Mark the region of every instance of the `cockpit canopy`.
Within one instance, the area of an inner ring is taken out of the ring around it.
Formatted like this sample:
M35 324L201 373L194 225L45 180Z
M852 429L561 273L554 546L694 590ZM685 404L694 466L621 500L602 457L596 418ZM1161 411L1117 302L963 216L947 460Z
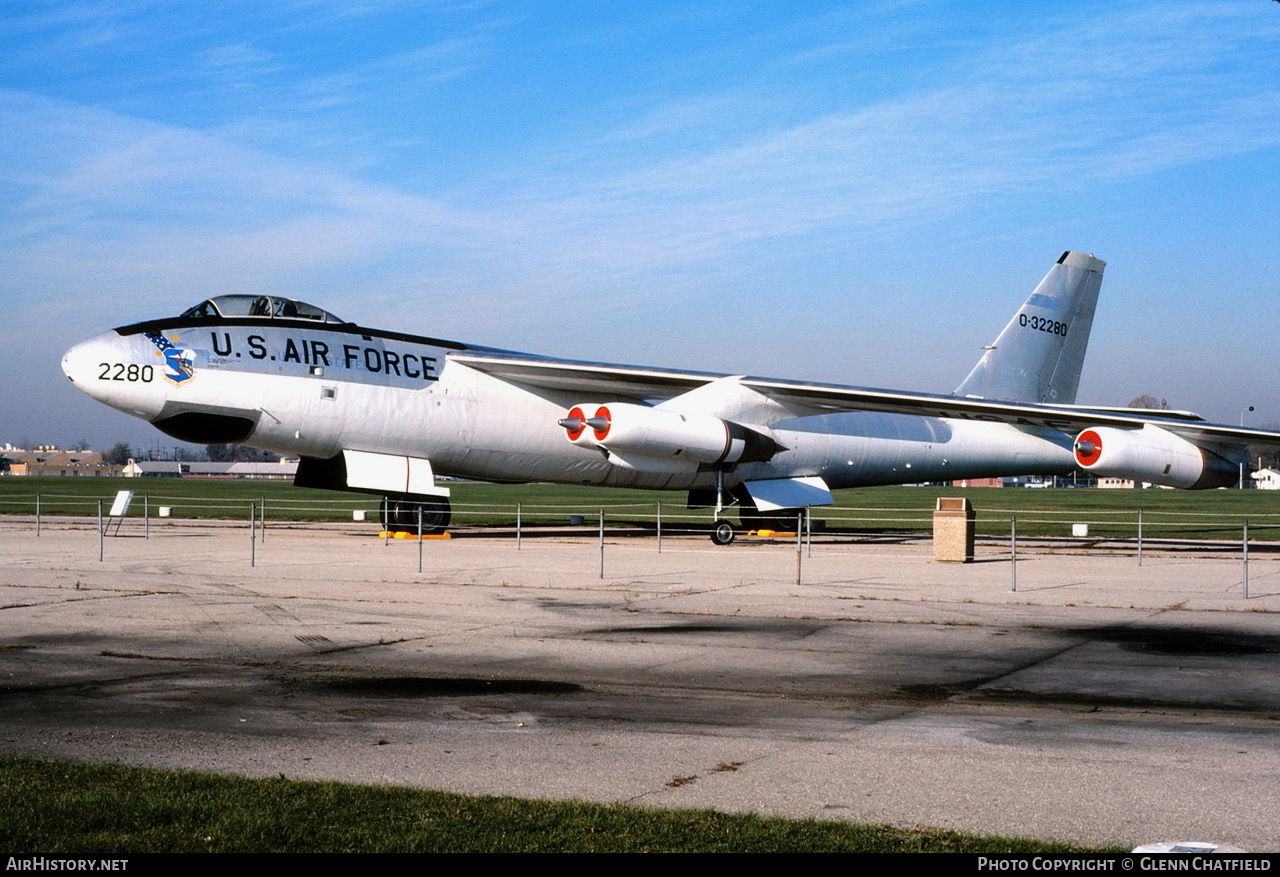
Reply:
M246 317L268 319L292 319L331 323L345 323L340 318L316 306L297 300L275 296L236 294L211 298L185 311L180 317L193 318L219 318Z

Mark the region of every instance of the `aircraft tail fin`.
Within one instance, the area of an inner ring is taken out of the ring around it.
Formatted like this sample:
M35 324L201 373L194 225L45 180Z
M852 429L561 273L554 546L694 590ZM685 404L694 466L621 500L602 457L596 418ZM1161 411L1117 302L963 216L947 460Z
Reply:
M1009 322L956 391L956 395L1012 401L1054 404L1073 404L1075 400L1101 283L1105 263L1089 254L1068 251L1064 253Z

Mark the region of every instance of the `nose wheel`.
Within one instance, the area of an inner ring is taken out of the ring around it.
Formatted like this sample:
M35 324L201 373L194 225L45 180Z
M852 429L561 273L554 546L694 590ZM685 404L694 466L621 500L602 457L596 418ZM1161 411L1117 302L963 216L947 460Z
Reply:
M711 538L714 543L718 545L727 545L732 543L736 536L736 531L732 523L726 520L717 520L714 525L711 534Z

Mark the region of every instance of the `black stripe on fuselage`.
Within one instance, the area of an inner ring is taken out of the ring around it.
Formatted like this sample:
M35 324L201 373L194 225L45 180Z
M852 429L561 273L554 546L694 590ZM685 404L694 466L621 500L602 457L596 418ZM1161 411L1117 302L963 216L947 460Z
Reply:
M239 327L298 329L357 336L366 339L376 338L413 343L451 350L502 353L514 353L503 349L486 347L386 330L373 329L352 323L336 323L307 320L244 317L183 318L170 317L141 322L117 328L113 331L122 336L127 336L150 332L160 332L173 329L191 329L234 326Z

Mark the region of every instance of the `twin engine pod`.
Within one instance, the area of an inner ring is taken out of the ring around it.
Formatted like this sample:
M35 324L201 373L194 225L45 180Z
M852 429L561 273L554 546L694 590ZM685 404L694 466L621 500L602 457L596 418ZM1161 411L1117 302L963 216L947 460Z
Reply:
M1229 486L1238 480L1238 466L1213 452L1155 425L1147 424L1140 429L1130 430L1107 427L1087 429L1078 435L1074 444L1075 459L1080 467L1096 476L1124 478L1165 486L1189 489L1203 489Z
M736 423L705 415L691 415L630 403L605 403L575 405L559 423L572 444L604 451L612 462L626 468L642 470L684 470L702 464L726 464L767 461L782 449L775 441L759 432Z

